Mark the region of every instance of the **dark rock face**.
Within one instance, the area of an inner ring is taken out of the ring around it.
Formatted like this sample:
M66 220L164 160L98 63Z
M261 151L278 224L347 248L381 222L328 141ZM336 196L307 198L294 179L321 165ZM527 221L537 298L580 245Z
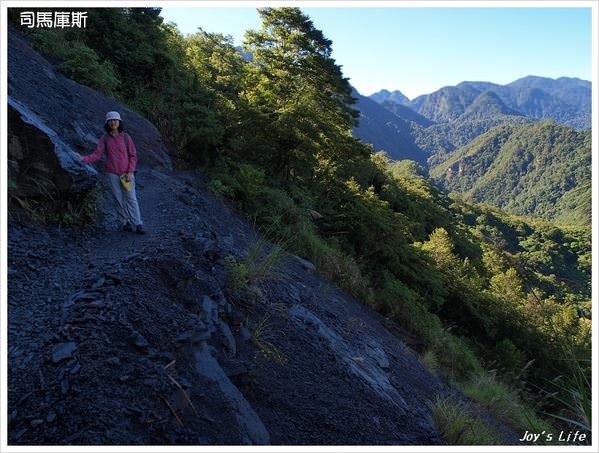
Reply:
M50 189L47 185L52 185L51 191L57 190L61 192L81 192L91 189L97 181L97 173L94 168L80 162L69 145L64 142L57 134L43 123L41 119L22 104L9 96L8 101L8 158L12 177L17 184L22 194L29 196L44 195L42 191Z
M119 111L126 131L131 135L137 147L139 163L168 168L172 167L171 161L159 132L151 123L115 100L77 83L56 72L53 65L32 49L15 28L10 26L8 30L8 94L14 100L27 107L36 118L49 129L55 131L63 142L75 152L85 154L93 150L98 140L104 132L103 128L106 111Z

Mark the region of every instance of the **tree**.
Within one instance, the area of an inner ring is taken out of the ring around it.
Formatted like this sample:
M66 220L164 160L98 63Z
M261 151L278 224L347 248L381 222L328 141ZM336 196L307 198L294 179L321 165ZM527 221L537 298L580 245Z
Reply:
M238 161L253 161L256 154L259 154L265 145L256 143L255 138L255 127L251 126L256 120L256 113L249 99L245 95L247 82L247 64L238 49L234 47L232 37L200 30L196 33L185 38L185 49L189 71L193 73L197 85L208 91L213 100L213 107L222 126L222 137L220 149L234 157Z
M322 32L314 27L312 21L297 8L263 8L258 10L263 23L260 31L247 31L243 49L252 55L252 84L249 95L259 111L270 120L271 134L276 142L270 159L272 171L282 182L287 183L294 179L310 178L316 164L318 155L334 149L338 137L349 137L358 113L350 107L354 101L348 81L343 76L340 68L331 57L331 41L325 38Z

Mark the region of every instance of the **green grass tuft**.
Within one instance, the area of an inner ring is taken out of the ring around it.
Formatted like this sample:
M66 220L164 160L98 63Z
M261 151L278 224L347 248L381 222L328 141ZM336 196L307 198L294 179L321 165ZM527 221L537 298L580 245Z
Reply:
M421 356L421 361L423 365L429 372L433 374L437 374L439 370L439 360L437 355L433 350L428 350Z
M547 422L539 418L532 409L526 406L521 400L517 392L504 383L499 381L493 373L482 373L473 376L471 380L460 385L462 393L486 408L498 418L511 426L519 432L523 433L527 430L533 432L552 431L551 425Z
M451 445L496 445L501 443L497 433L488 426L479 418L473 416L462 406L449 398L438 398L431 408L433 413L433 423L440 432L445 440Z

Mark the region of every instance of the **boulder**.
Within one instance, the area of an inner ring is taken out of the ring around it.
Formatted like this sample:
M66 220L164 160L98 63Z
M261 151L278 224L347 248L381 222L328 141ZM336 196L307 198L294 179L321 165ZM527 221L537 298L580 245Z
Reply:
M23 104L9 96L8 101L8 149L9 175L21 194L28 196L35 196L58 192L83 192L93 187L97 180L97 173L95 169L80 162L72 148L60 138L56 132L50 128L36 115Z

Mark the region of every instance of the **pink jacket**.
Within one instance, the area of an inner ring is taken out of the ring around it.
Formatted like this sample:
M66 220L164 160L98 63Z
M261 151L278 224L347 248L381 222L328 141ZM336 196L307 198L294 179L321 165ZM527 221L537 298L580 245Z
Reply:
M129 155L127 149L125 142L125 134L122 132L115 137L109 134L105 134L105 136L100 138L93 153L82 158L83 162L88 163L94 162L102 158L106 151L107 157L105 168L106 172L113 173L120 175L125 173L134 172L136 168L137 160L136 148L129 134L127 134L129 139Z

